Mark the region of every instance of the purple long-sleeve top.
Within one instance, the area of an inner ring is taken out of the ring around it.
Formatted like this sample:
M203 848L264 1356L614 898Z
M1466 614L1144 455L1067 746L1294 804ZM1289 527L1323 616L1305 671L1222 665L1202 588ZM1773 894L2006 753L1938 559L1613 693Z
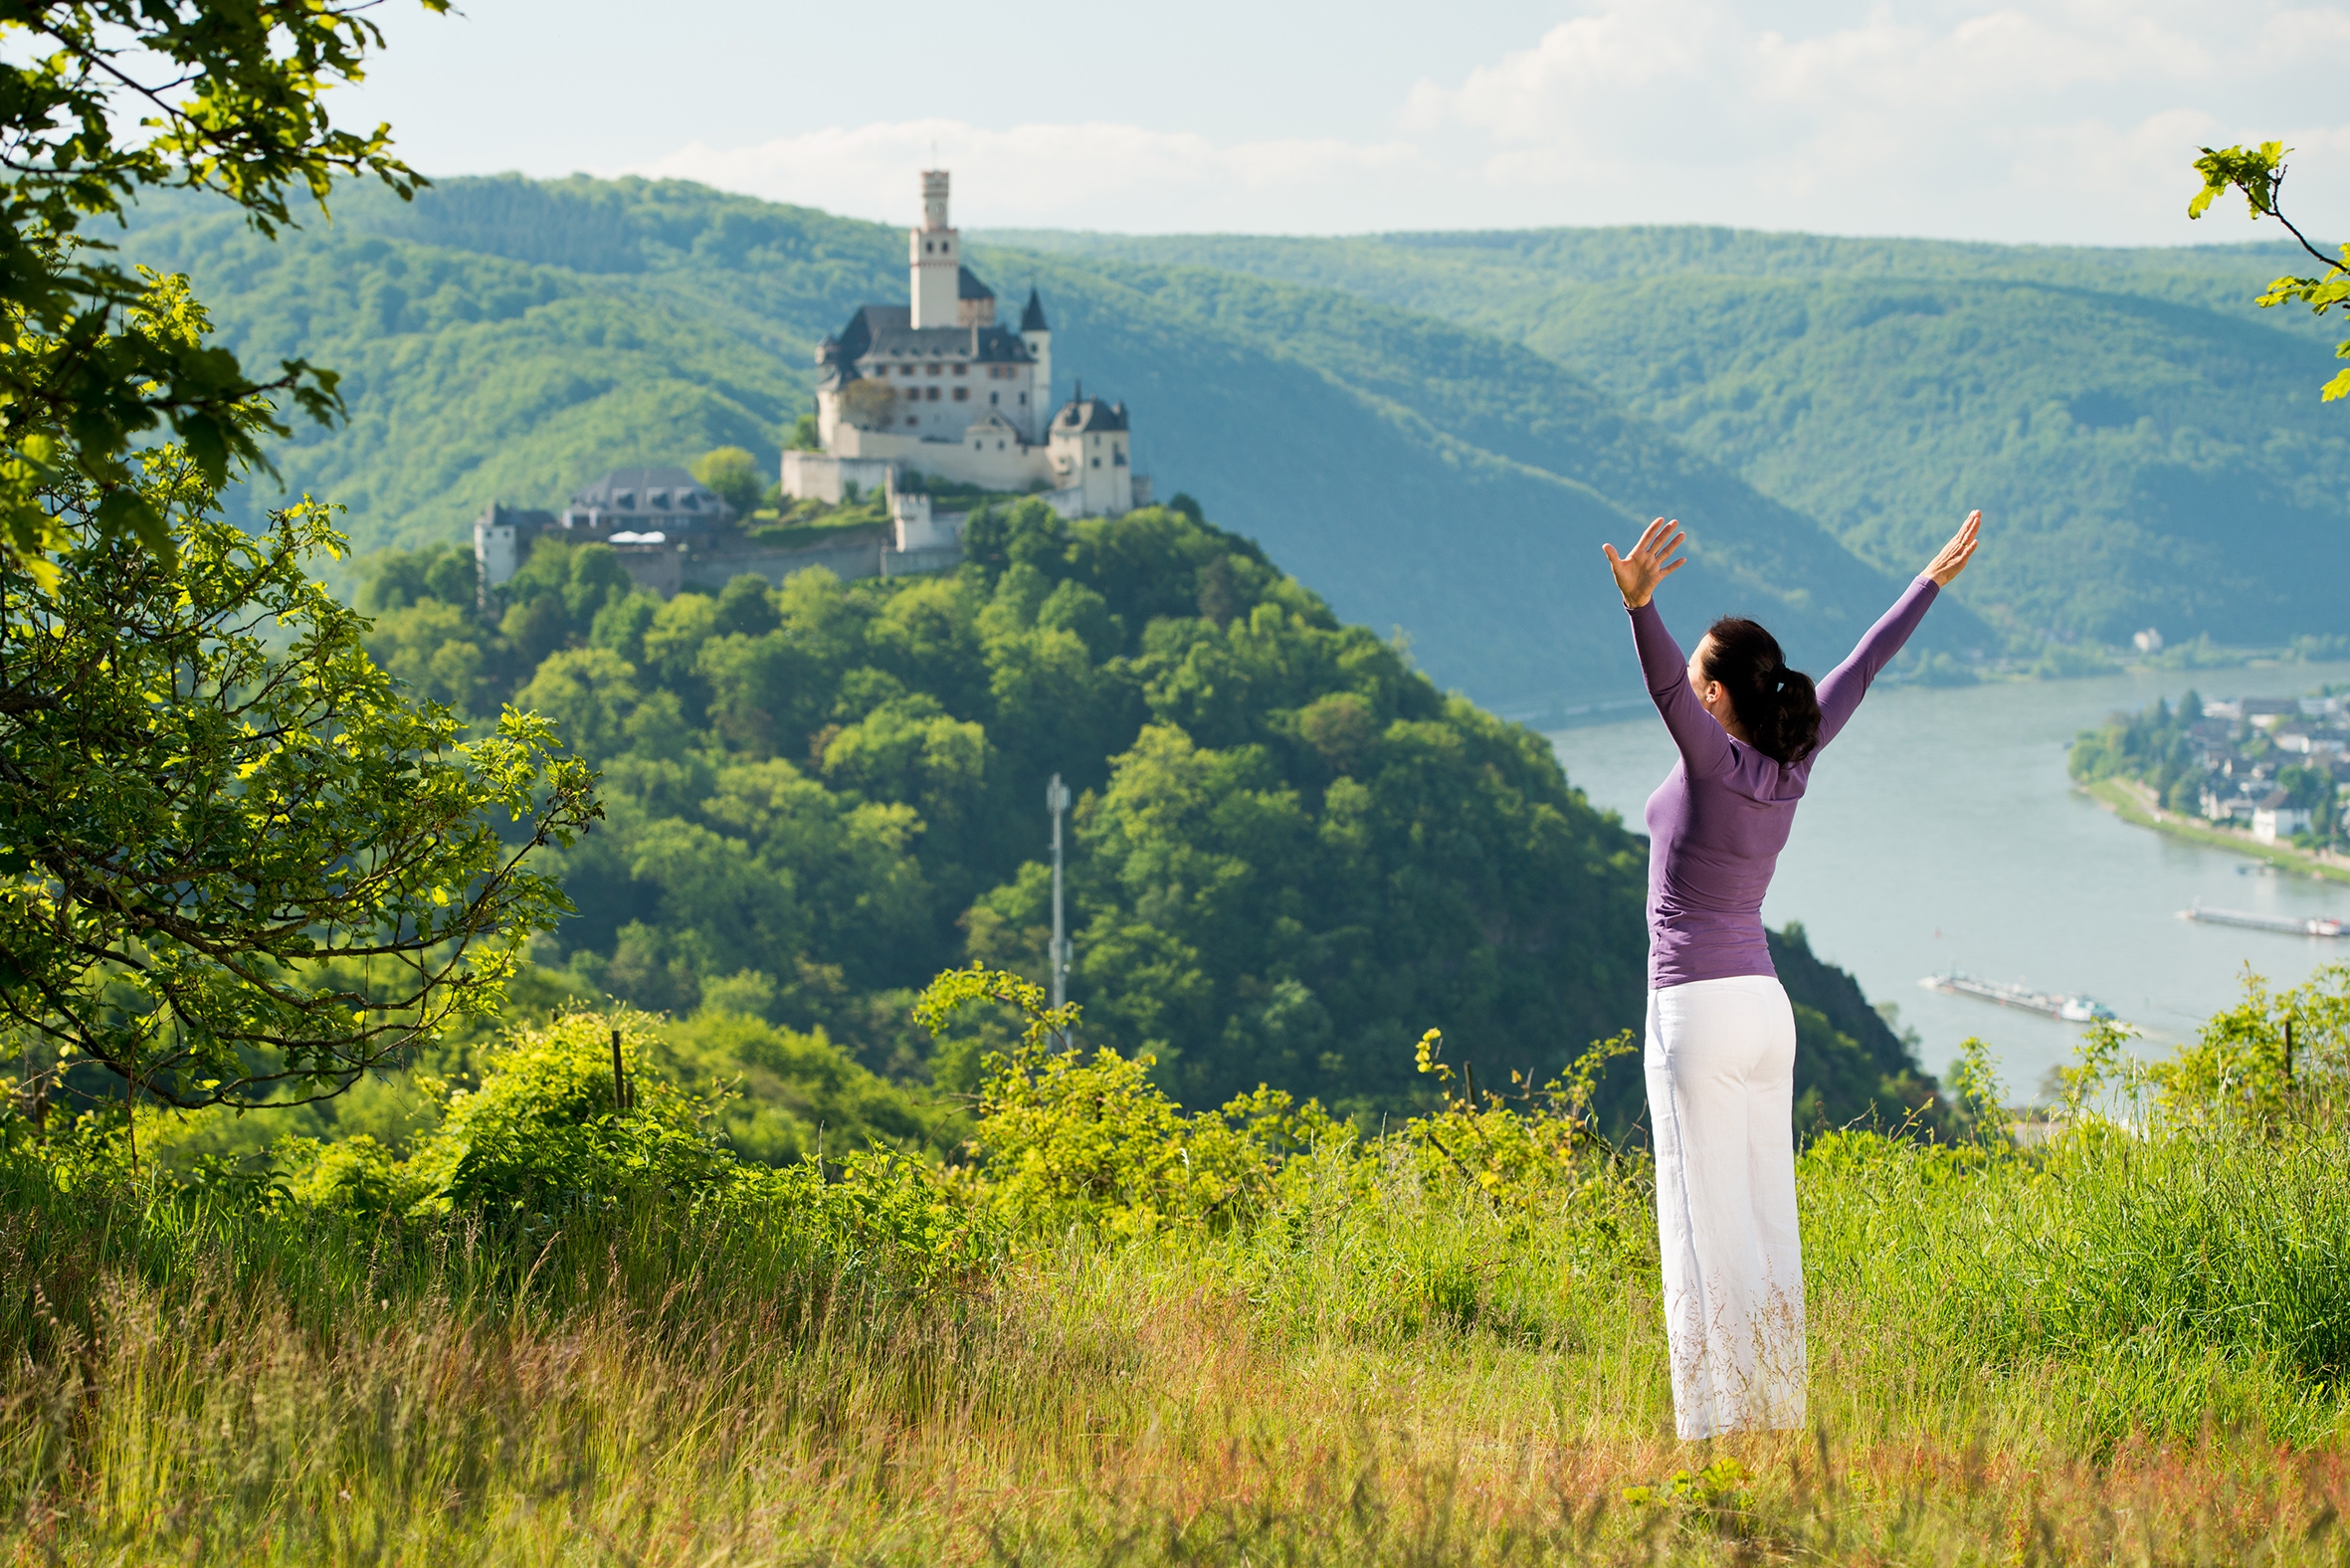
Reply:
M1697 980L1774 973L1759 912L1815 761L1851 718L1873 677L1897 654L1931 605L1938 587L1922 574L1864 636L1852 654L1816 685L1823 718L1816 748L1800 761L1785 765L1732 738L1705 708L1687 682L1687 661L1665 627L1653 601L1629 613L1646 683L1681 758L1645 806L1645 820L1651 836L1648 917L1651 936L1650 987L1658 990Z

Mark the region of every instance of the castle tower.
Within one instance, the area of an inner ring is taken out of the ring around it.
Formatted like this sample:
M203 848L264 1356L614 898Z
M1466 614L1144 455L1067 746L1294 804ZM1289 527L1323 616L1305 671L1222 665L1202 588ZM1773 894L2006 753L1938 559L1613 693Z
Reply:
M1020 334L1034 361L1031 401L1032 417L1027 433L1031 440L1042 440L1051 415L1051 333L1038 293L1033 286L1020 322Z
M959 284L961 269L958 233L948 224L949 173L943 170L922 172L923 225L909 232L909 258L911 277L911 325L916 328L957 326L959 322Z

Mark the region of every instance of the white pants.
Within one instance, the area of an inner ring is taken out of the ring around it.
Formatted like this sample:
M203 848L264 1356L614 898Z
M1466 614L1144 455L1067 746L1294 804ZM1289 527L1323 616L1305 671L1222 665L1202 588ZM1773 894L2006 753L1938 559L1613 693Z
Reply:
M1689 982L1649 993L1645 1069L1654 1135L1664 1296L1677 1434L1688 1441L1737 1430L1800 1428L1805 1420L1806 1343L1791 1121L1796 1036L1791 1006L1778 980L1764 975Z

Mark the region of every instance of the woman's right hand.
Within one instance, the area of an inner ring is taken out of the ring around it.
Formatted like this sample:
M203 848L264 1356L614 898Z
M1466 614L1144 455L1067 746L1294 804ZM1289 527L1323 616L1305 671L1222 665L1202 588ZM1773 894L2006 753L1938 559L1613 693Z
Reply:
M1938 587L1945 587L1966 568L1977 546L1982 514L1979 509L1970 512L1958 531L1929 564L1923 574L1931 577Z
M1686 562L1686 556L1668 559L1686 537L1676 521L1658 518L1652 522L1628 555L1619 556L1613 544L1602 544L1627 609L1637 609L1649 603L1661 581Z

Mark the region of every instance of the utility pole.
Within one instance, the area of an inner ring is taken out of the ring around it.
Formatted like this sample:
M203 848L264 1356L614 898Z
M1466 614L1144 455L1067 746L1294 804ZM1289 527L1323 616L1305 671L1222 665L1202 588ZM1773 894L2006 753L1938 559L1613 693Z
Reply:
M1053 925L1050 956L1052 1004L1056 1009L1066 1005L1070 945L1066 932L1064 905L1064 861L1062 819L1070 804L1069 793L1059 774L1055 772L1048 787L1047 804L1052 820L1053 889Z

